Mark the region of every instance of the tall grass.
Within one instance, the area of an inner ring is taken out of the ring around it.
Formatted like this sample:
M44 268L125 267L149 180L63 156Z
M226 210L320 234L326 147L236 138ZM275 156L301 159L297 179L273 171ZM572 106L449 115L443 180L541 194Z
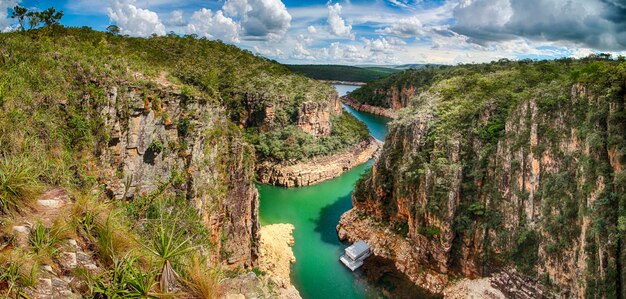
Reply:
M25 156L0 157L0 213L7 213L17 211L23 206L34 199L38 195L42 192L43 187L39 179L40 173L33 160Z
M0 298L28 298L23 291L24 289L35 286L38 280L38 271L39 265L36 261L37 259L33 257L28 253L21 250L8 251L0 252L0 286L4 286L4 288L0 287L4 291L0 293Z
M194 254L190 259L188 265L185 270L185 283L190 293L194 298L213 299L218 298L222 295L221 292L220 281L222 274L218 268L210 268L205 260Z

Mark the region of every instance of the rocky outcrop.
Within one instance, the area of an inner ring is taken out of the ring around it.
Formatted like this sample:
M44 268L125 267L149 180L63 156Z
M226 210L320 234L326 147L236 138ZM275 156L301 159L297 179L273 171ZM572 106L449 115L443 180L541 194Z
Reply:
M239 123L240 127L256 127L262 132L266 132L272 130L280 130L282 126L290 124L295 118L295 125L305 132L317 137L330 135L331 131L331 115L341 114L341 105L336 91L332 90L327 93L316 98L312 97L304 100L297 104L293 107L295 100L291 100L285 97L274 99L262 94L248 93L234 96L243 104L243 109L236 109L234 117Z
M290 282L290 272L291 264L297 262L291 247L294 243L293 234L294 226L290 224L272 224L261 227L261 237L259 267L273 283L279 287L280 298L300 298L299 293Z
M339 101L336 97L332 97L328 103L312 102L304 102L298 109L296 115L296 125L305 132L317 137L330 135L331 131L331 114L337 114L341 113L341 107Z
M109 197L126 200L163 191L182 194L194 205L213 234L213 240L223 261L233 267L250 267L256 264L258 253L258 194L253 184L254 156L253 151L236 132L229 131L227 116L223 108L219 108L200 98L190 98L174 88L162 86L157 89L141 89L137 87L120 85L107 88L107 101L103 111L105 127L110 129L110 140L108 146L101 150L100 160L102 165L98 169Z
M258 179L260 183L289 187L296 187L312 185L338 176L352 168L368 161L377 153L383 143L371 137L369 139L340 153L328 156L320 157L304 162L299 162L294 164L286 162L279 163L269 162L263 162L257 165Z
M385 108L361 103L350 97L345 96L341 98L343 103L359 111L365 112L386 117L389 118L394 119L398 117L398 111L390 108Z
M378 95L383 95L385 99L385 103L384 107L394 110L398 110L406 107L410 105L412 99L416 94L416 88L411 85L407 86L404 86L400 88L396 86L391 86L387 89L377 89L374 93Z
M592 294L614 296L624 281L618 273L623 266L623 251L610 236L618 233L617 211L623 210L623 204L610 198L624 191L624 121L625 101L623 79L612 86L576 84L557 90L562 95L557 105L547 100L557 97L543 93L520 100L502 114L493 100L466 102L480 109L467 118L446 118L461 111L461 100L443 97L437 88L416 98L414 107L391 125L381 156L374 165L370 175L358 183L353 195L354 209L344 215L338 228L340 237L349 240L364 239L372 245L376 254L394 259L398 268L421 286L440 294L451 282L449 278L459 276L474 278L491 276L513 266L524 276L546 285L548 292L534 287L523 289L532 283L515 278L490 280L508 297L533 298L544 296L584 297ZM506 294L504 290L519 285L528 296Z

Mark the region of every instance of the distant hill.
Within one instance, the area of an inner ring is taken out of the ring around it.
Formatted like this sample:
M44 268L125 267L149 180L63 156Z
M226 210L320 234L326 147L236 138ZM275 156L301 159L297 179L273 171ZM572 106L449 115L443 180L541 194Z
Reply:
M396 69L391 67L377 66L369 66L361 67L338 65L286 65L286 67L293 71L314 79L323 80L339 81L362 82L369 82L402 71L402 69Z

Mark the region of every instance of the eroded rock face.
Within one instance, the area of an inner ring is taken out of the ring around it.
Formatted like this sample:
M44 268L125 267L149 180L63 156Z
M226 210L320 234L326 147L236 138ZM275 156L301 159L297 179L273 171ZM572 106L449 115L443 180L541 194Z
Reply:
M354 167L370 160L379 150L383 143L371 137L369 139L358 144L340 153L328 156L316 158L306 162L292 163L286 162L278 163L266 161L258 164L257 167L258 179L260 183L289 187L309 186L339 176L348 170Z
M331 132L331 115L341 113L341 107L336 93L331 93L327 102L315 102L311 101L303 103L297 110L297 126L301 128L305 132L318 137L321 136L328 136Z
M105 126L110 129L111 140L106 148L101 149L100 159L103 166L99 170L109 196L119 200L130 200L138 196L145 196L157 191L164 186L172 186L170 192L181 194L198 210L209 229L213 231L213 238L222 259L225 263L234 267L250 267L256 264L258 253L258 194L253 184L254 158L253 149L238 136L228 132L227 115L223 108L217 107L202 99L188 99L175 89L167 86L152 90L144 90L130 86L108 87L108 101L103 109Z
M278 297L283 298L300 298L299 291L290 283L290 270L291 264L296 262L295 256L291 248L294 243L293 233L294 227L292 224L273 224L261 227L261 242L260 249L261 255L259 261L259 268L265 272L265 276L278 287Z
M517 267L520 273L551 286L546 294L539 288L519 289L530 294L527 298L535 298L550 294L567 297L580 297L601 293L614 294L623 281L615 272L623 272L623 252L611 241L610 232L616 232L618 203L610 199L612 194L623 192L623 185L614 179L623 176L623 155L615 159L616 152L603 138L621 138L626 132L622 115L625 110L624 97L597 97L581 84L576 84L566 94L567 100L554 110L542 109L535 99L522 100L507 116L501 137L489 145L482 139L452 131L447 139L433 139L433 124L438 116L435 111L440 102L436 94L418 98L418 108L392 124L381 156L373 167L370 177L358 183L353 196L354 209L344 215L338 228L340 237L351 240L364 239L372 244L375 253L395 260L398 267L420 286L439 293L451 283L449 278L460 275L471 278L487 277L509 266ZM492 105L485 105L470 127L484 127L495 109ZM518 278L492 280L502 290L521 284Z
M236 96L243 104L244 110L236 113L234 117L239 123L241 127L258 127L262 133L272 130L280 130L283 125L291 124L294 119L296 125L305 132L317 137L330 135L331 131L331 115L341 114L341 107L337 93L333 90L327 94L325 98L305 99L295 107L292 107L294 100L290 100L286 98L273 99L261 94L248 93Z
M377 97L381 97L381 104L382 108L393 110L397 110L410 106L412 98L416 95L417 89L411 85L400 87L393 85L385 89L379 89L373 90L373 94Z
M398 113L396 109L386 108L380 107L367 104L363 104L350 97L342 97L342 102L351 107L352 107L358 111L366 112L394 119L398 117Z

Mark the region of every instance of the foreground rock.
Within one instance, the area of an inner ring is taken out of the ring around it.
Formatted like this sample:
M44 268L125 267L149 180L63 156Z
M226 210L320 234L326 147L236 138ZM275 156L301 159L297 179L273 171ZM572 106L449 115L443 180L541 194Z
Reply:
M293 235L294 226L291 224L274 224L261 227L261 238L259 268L264 271L272 282L276 283L279 287L280 298L301 298L297 290L290 282L290 271L291 263L295 263L296 259L291 247L294 243Z
M494 274L490 277L478 279L465 279L458 281L451 280L449 276L421 266L419 262L431 253L416 244L397 231L376 221L370 217L353 209L343 214L337 227L339 239L351 242L358 240L365 240L369 245L375 256L379 256L394 261L397 269L408 276L412 282L430 292L437 294L443 294L445 298L461 299L466 298L544 298L549 296L540 283L521 274L514 270L503 270Z
M261 227L259 268L264 274L259 276L253 272L248 273L234 278L226 279L223 284L225 290L223 298L270 298L293 299L300 299L301 297L297 289L290 283L290 265L295 262L295 257L291 248L294 242L292 234L295 226L288 224L274 224Z
M270 162L264 162L257 166L257 171L260 183L289 187L296 187L312 185L327 180L337 177L356 166L366 162L376 155L381 147L383 142L371 137L369 139L354 146L345 151L334 155L316 158L306 162L291 164L287 162L278 163Z
M365 112L386 117L388 118L395 119L398 117L398 113L397 109L393 109L380 107L361 103L352 98L348 97L342 97L342 102L347 105L357 110L358 111Z

